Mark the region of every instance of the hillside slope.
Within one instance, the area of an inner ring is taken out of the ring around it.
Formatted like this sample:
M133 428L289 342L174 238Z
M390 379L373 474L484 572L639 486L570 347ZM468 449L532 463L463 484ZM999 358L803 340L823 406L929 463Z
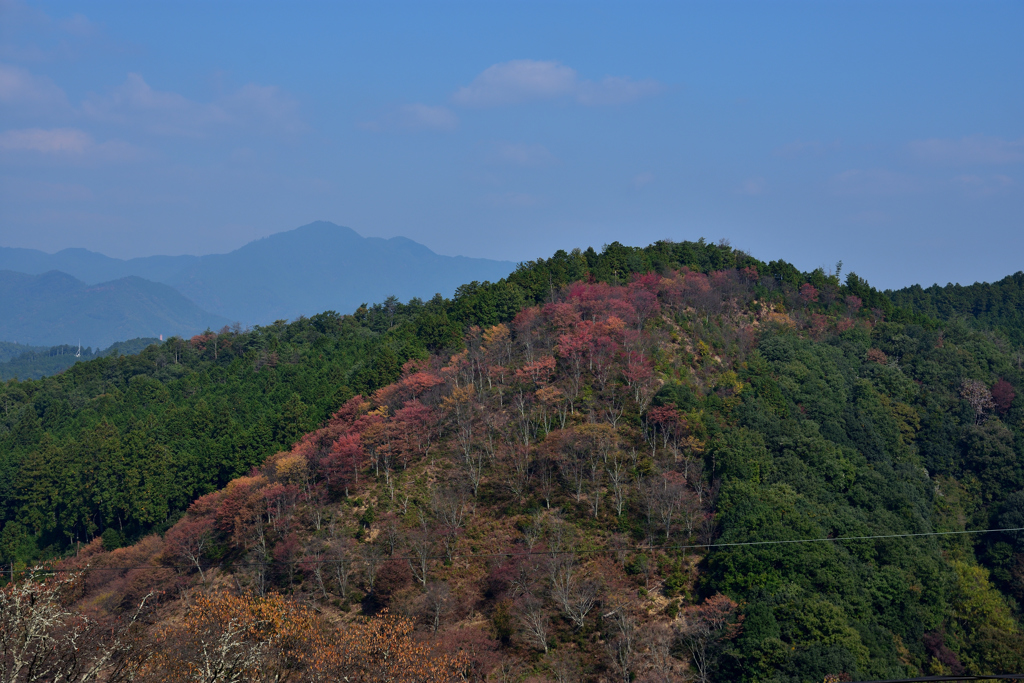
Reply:
M525 265L505 283L462 290L456 301L363 310L354 317L308 321L278 329L275 344L308 336L313 358L329 348L338 332L312 334L332 321L355 335L384 330L363 369L323 382L313 393L337 402L322 425L222 488L199 498L167 532L124 549L115 521L64 568L86 568L83 603L120 613L154 589L169 597L152 617L172 631L182 610L204 592L241 591L261 606L278 592L319 611L337 629L384 607L414 624L424 641L467 658L459 673L471 679L816 681L1013 672L1024 666L1019 602L1024 596L1024 543L1017 533L917 537L912 535L1024 526L1023 409L1014 392L1024 378L1001 337L934 320L908 321L853 274L844 285L820 273L801 274L716 247L691 243L632 250L614 244L601 254L579 252ZM75 447L13 425L6 443L31 443L13 489L41 493L48 476L41 463L64 457L74 472ZM288 669L296 680L313 680L344 662L320 659L268 649L256 653L267 670ZM226 366L239 373L239 336L197 341L181 353L193 358L231 352ZM20 538L5 530L7 553L54 522L19 507ZM131 474L152 492L167 459L154 444ZM224 638L224 611L250 609L220 605L190 638ZM156 383L135 381L130 406L168 405ZM163 648L170 662L184 666L198 649L194 644ZM116 429L104 426L102 450L116 464ZM265 387L276 376L260 373L255 352L244 367ZM136 365L159 364L155 350ZM211 385L225 373L206 369Z
M50 346L81 340L83 345L106 347L118 341L132 338L195 334L207 328L219 328L228 323L227 319L203 311L171 287L132 277L90 286L66 274L54 271L35 276L0 270L0 338L29 344Z

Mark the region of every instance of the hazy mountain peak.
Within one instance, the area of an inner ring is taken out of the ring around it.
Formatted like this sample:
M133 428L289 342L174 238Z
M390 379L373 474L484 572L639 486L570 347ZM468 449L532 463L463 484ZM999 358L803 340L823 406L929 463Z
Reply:
M0 339L45 346L82 341L83 345L104 347L121 340L143 336L150 337L195 334L209 327L217 329L229 321L202 310L170 286L132 276L90 285L68 274L55 270L33 275L3 270L0 274Z
M131 277L172 286L201 309L246 324L260 324L333 310L343 313L354 311L362 302L382 301L393 294L404 301L414 297L428 298L437 293L450 295L464 282L502 279L514 270L515 263L466 257L443 256L407 237L364 237L351 228L326 221L315 221L302 226L255 240L227 253L202 256L153 256L121 260L82 248L68 248L51 255L35 250L0 248L0 268L36 276L56 270L81 285L108 283ZM32 285L59 280L59 276L50 276ZM65 343L68 339L56 339L45 343ZM72 283L62 280L64 288L72 288ZM147 330L140 330L135 336L151 333ZM133 282L134 287L143 288L141 282Z

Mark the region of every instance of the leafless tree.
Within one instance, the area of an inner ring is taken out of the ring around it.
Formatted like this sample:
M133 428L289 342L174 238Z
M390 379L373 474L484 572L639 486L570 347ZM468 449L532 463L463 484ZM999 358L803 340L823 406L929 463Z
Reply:
M621 516L624 509L625 502L628 494L628 488L629 474L627 464L620 453L616 452L612 454L607 470L615 508L617 516Z
M559 462L563 477L568 481L574 492L575 498L577 503L582 500L584 483L586 478L587 466L585 455L578 448L571 448L568 452L563 454Z
M343 537L332 539L328 556L333 577L340 597L344 600L348 599L353 574L355 557L351 547L349 539Z
M578 656L573 653L569 652L564 648L560 646L549 666L557 683L577 683L580 679L580 665Z
M640 484L639 488L641 504L644 511L647 531L647 545L653 545L655 533L654 516L658 506L659 494L659 475L654 474L644 478Z
M538 458L537 467L537 482L536 489L538 494L544 499L545 507L550 508L552 497L555 491L556 481L556 471L551 459L547 457Z
M664 622L650 621L640 629L639 638L639 648L642 653L642 665L643 673L639 679L644 683L681 683L688 680L682 667L682 662L672 655L675 642L675 636L670 626Z
M436 534L427 524L422 524L408 535L408 544L412 557L409 561L413 576L422 586L426 587L431 560L436 548Z
M599 458L592 458L589 470L589 490L591 511L594 519L597 519L599 513L600 507L604 469Z
M596 603L598 595L598 586L594 581L584 576L583 572L572 555L564 555L552 565L551 576L551 596L578 630L584 627L587 616Z
M364 578L368 591L372 594L376 582L378 571L384 560L384 548L378 543L372 542L362 544L361 551L364 570Z
M527 595L521 603L520 607L519 618L524 639L531 645L544 652L548 653L548 639L550 631L550 620L542 602L532 595Z
M713 542L717 535L718 527L716 516L710 512L703 515L700 526L698 538L700 544L707 545Z
M428 619L433 631L437 632L443 618L450 610L450 600L451 594L449 586L446 582L432 582L427 587L424 597L424 602L427 613Z
M432 499L432 510L435 516L442 526L442 538L449 561L453 558L456 548L459 535L464 524L468 505L468 492L461 486L457 484L453 486L440 488L436 490Z
M382 529L382 533L383 541L386 547L389 556L393 555L402 542L402 533L394 519L389 519Z
M311 573L317 585L321 592L323 599L327 600L327 592L325 582L325 563L327 557L320 546L316 545L309 550L303 559L303 563L307 571Z
M737 617L738 605L726 596L717 594L698 606L687 608L678 630L678 636L681 643L690 654L697 674L697 680L703 683L710 682L721 641L736 638L742 629L743 615Z
M488 678L499 683L513 683L521 680L524 673L524 665L520 659L510 656L506 656L501 659L492 671Z
M138 622L150 597L146 596L134 611L117 620L101 622L80 613L68 606L81 589L82 574L52 575L37 568L20 577L16 577L0 589L0 680L7 682L51 681L82 683L103 680L113 682L129 680L145 659L145 651L138 646Z
M639 630L637 620L626 605L621 605L604 616L605 620L612 623L615 636L607 641L606 645L614 667L618 672L623 683L630 683L637 672L636 662L638 651Z
M506 448L501 459L501 471L503 483L516 500L521 500L526 496L532 476L530 450L528 446L514 444Z
M665 535L665 542L669 543L671 538L672 525L683 504L686 491L684 484L676 478L680 476L673 473L665 473L658 482L656 497L656 510L661 522Z
M521 595L528 595L533 594L538 581L538 577L540 573L540 568L539 563L536 557L527 556L517 565L509 586L509 593L510 597L515 598Z

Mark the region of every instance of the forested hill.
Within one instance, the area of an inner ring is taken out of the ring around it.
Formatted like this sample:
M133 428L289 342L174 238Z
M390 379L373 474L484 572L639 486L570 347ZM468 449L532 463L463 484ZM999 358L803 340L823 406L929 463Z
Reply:
M1018 272L994 283L977 283L967 286L948 284L943 287L936 285L926 288L916 285L899 290L885 292L894 304L919 314L942 320L961 320L978 329L996 329L1004 331L1016 345L1024 344L1024 272Z
M89 285L64 273L52 271L36 276L0 269L0 339L45 346L82 342L86 346L106 347L118 341L132 338L179 334L194 334L208 328L216 329L230 324L228 320L202 310L171 287L132 276L95 285Z
M66 345L47 347L28 347L21 345L10 345L0 346L0 380L19 379L25 380L36 379L56 374L79 362L85 362L100 357L137 354L149 345L161 343L158 338L136 338L129 340L115 343L104 349ZM14 351L24 349L19 353L13 353L5 359L4 351Z
M0 341L0 363L4 363L25 353L41 352L45 351L48 347L34 346L12 342Z
M386 622L419 643L417 666L433 656L434 680L820 681L1013 672L1023 669L1024 538L1014 533L938 536L922 534L1024 526L1024 407L1015 395L1024 377L1002 335L907 312L857 277L810 273L703 241L568 252L524 265L502 282L460 286L454 298L378 305L255 329L171 340L132 357L83 362L55 378L4 385L0 398L0 499L3 503L0 560L18 567L40 556L65 554L62 569L86 569L71 593L96 618L129 617L147 594L161 596L146 620L112 651L111 666L137 667L138 680L168 680L160 671L187 671L220 644L242 637L249 659L235 665L240 679L268 671L292 680L374 680L346 650L352 634ZM385 607L392 616L363 624L357 617ZM54 627L54 644L74 630ZM115 621L96 634L120 634Z

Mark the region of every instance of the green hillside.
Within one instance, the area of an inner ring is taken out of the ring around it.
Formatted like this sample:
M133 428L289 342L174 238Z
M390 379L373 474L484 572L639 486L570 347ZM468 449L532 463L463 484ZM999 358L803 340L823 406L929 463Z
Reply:
M967 286L949 284L943 287L936 285L926 288L917 285L899 290L886 292L889 298L897 305L918 314L945 321L960 320L977 329L1001 330L1016 345L1024 345L1024 272L1018 272L994 283L977 283Z
M81 348L77 346L63 345L48 347L28 347L21 345L11 345L15 350L7 359L0 361L0 380L19 379L25 380L36 379L57 374L79 362L85 362L96 358L117 355L135 355L150 345L161 343L157 338L139 338L121 342L117 342L105 349L94 351L91 347Z
M702 241L567 252L520 266L506 281L461 286L454 298L378 304L260 328L172 340L133 356L92 360L40 381L7 382L0 393L0 561L20 566L41 557L66 555L65 567L117 568L88 574L81 603L116 616L150 592L164 597L142 642L160 643L198 593L237 590L259 604L277 592L316 611L333 628L386 607L433 645L466 658L456 675L470 679L797 681L894 679L925 675L1002 674L1024 670L1024 532L956 533L1024 527L1024 407L1015 394L1024 381L1013 336L1021 332L1008 308L997 320L886 296L856 276L809 272ZM254 662L302 681L346 675L343 656L297 646L293 651L261 650ZM223 634L212 624L187 646L138 645L164 652L169 666L183 666Z
M4 363L25 353L46 351L46 347L33 346L14 342L0 341L0 363Z

